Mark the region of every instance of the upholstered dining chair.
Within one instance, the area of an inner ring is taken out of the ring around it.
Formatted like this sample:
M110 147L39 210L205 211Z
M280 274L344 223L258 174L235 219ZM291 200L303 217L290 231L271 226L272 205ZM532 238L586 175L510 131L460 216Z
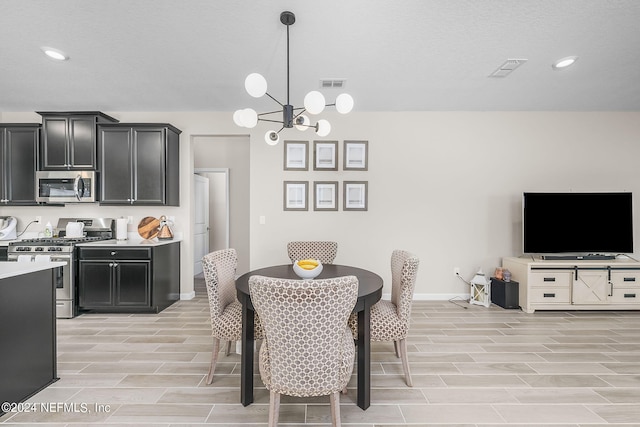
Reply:
M213 339L213 346L211 362L207 378L207 385L212 383L221 341L227 341L225 356L230 354L232 344L241 339L242 325L242 307L236 296L235 281L235 276L237 265L237 254L235 249L224 249L209 253L202 258L203 269L209 304ZM262 328L259 322L259 317L256 315L254 335L256 339L262 339Z
M407 352L406 339L410 325L410 317L419 260L415 255L403 250L393 250L391 258L392 289L391 300L380 300L370 308L370 341L393 341L396 357L401 357L406 384L412 387L412 382ZM358 326L357 321L357 316L352 314L350 318L349 323L354 338L357 337Z
M264 331L264 338L259 354L259 368L262 381L270 392L269 427L277 426L281 394L298 397L322 396L329 395L333 426L340 426L340 416L339 395L346 387L354 368L355 345L347 322L357 300L358 280L354 275L328 279L306 280L279 279L256 275L249 278L249 286L252 303L261 320Z
M337 254L338 245L337 242L331 241L292 241L287 244L288 255L292 263L298 260L310 258L319 260L322 264L332 264Z

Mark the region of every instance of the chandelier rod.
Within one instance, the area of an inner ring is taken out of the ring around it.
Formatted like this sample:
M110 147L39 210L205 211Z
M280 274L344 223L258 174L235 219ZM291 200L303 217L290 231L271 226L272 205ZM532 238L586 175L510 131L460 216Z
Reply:
M287 105L290 105L290 70L289 49L289 29L290 25L289 21L286 22L287 36L287 53L286 57L287 69Z

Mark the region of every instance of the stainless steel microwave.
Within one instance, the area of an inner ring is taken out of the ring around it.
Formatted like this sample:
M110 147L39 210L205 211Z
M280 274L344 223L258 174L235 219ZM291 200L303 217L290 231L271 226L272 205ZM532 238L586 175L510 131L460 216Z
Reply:
M98 201L96 196L97 182L97 173L94 171L36 171L36 201L47 203L90 203Z

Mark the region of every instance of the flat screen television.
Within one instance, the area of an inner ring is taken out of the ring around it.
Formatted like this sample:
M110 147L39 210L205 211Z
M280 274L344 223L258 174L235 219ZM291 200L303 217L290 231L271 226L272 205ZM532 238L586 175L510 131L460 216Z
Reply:
M525 192L523 196L523 253L528 254L566 254L587 255L624 254L633 252L633 227L632 192L551 193Z

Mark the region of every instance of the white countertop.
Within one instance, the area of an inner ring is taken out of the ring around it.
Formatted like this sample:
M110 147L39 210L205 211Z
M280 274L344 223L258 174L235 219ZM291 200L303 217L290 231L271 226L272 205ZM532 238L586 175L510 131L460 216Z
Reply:
M9 261L7 262L0 262L0 279L3 279L39 271L63 266L67 264L66 262L13 262Z
M159 246L181 241L178 237L171 240L158 240L157 238L151 239L137 239L117 240L113 239L94 242L84 243L78 243L77 246L90 247L111 247L115 246L122 247L148 247Z
M114 239L95 242L83 243L78 243L77 246L128 246L132 247L137 246L146 246L148 247L164 245L169 243L181 241L182 239L178 236L171 240L159 240L156 238L152 239L144 240L138 237L136 238L130 238L126 240L116 240ZM17 240L6 240L4 241L0 241L0 246L8 246L10 242ZM21 239L17 239L18 242Z

